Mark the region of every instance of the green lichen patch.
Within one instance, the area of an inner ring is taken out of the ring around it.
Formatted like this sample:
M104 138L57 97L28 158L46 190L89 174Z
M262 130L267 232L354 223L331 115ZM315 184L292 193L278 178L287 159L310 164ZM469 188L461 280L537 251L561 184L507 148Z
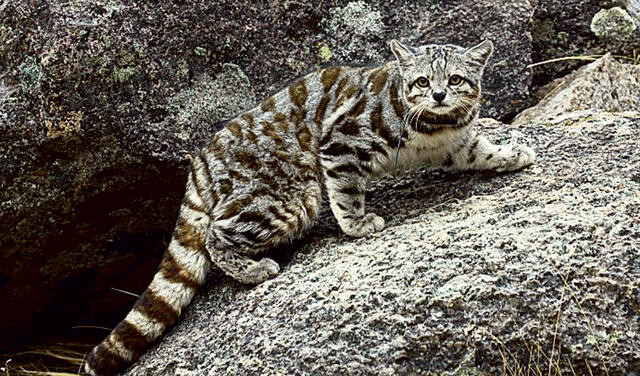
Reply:
M323 43L318 46L317 52L317 56L322 63L325 63L330 61L333 55L333 54L330 48L327 44Z
M599 38L617 40L623 41L629 38L637 28L635 21L623 8L617 7L612 7L614 8L600 10L593 18L591 24L591 29Z
M123 83L129 80L136 74L138 68L131 66L127 67L120 67L115 69L113 75L113 77L116 82Z
M209 55L209 51L206 48L198 46L199 47L195 47L194 52L197 56L205 57Z
M378 50L377 42L384 38L384 33L385 27L381 12L373 7L374 6L361 1L349 2L345 7L335 7L330 10L330 16L323 23L325 31L336 42L331 45L335 46L331 51L333 55L337 55L340 60L349 60L353 63L360 63L381 62L383 59ZM330 51L325 50L325 53Z
M30 92L39 90L45 75L41 67L38 63L34 57L29 56L18 66L18 70L20 73L20 87L23 91Z
M170 100L170 105L176 112L175 121L179 124L190 125L206 124L213 119L228 119L255 105L255 101L250 82L247 76L236 64L224 64L221 72L214 79L205 74L196 81L191 87L180 92Z
M327 23L327 30L330 34L337 35L348 33L364 36L371 34L381 34L384 30L384 25L382 21L382 16L380 12L371 8L371 5L361 1L356 1L350 3L343 7L335 8L331 9L331 17Z

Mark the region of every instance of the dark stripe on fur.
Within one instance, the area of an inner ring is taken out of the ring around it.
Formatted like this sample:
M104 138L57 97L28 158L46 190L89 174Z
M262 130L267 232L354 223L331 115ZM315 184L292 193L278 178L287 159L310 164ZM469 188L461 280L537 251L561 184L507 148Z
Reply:
M146 289L134 305L134 309L142 313L150 319L154 321L162 323L166 326L173 325L179 316L179 312L157 295L152 290ZM126 341L127 345L128 341Z
M262 111L267 112L271 112L275 110L275 100L272 98L274 97L271 97L262 102L261 107Z
M226 127L234 137L240 140L242 140L242 135L241 128L240 124L236 121L230 121L226 126Z
M341 71L341 67L331 67L324 70L321 75L321 80L325 94L328 93L337 80L338 77Z
M353 154L354 152L353 148L352 147L345 144L339 143L333 143L328 146L328 147L321 149L322 155L337 156L349 154Z
M160 265L159 271L165 279L171 282L183 284L185 286L192 289L197 289L201 284L192 276L179 265L174 258L169 252L166 252Z
M196 190L196 192L199 198L204 201L203 199L204 195L204 189L201 185L201 184L197 178L197 175L193 166L190 172L190 174L191 180Z
M187 220L181 217L178 220L174 235L175 239L177 240L180 245L190 250L199 252L205 255L207 255L205 248L204 239L203 234L196 230L194 226L187 222Z
M338 189L338 192L343 194L350 195L359 195L363 193L362 191L355 187L346 187Z
M392 82L390 87L389 94L390 98L389 99L395 113L398 118L402 120L405 114L405 110L404 106L400 97L401 93L398 89L396 82Z
M338 128L338 131L346 135L354 136L359 134L360 132L359 126L357 122L352 120L348 120Z
M332 168L331 171L334 171L341 174L348 173L346 174L351 174L364 175L359 167L355 165L350 163L346 163Z
M276 218L276 219L286 224L288 226L286 227L291 227L291 223L289 222L289 218L284 215L278 211L279 210L275 207L271 206L266 209Z
M299 107L303 107L306 103L308 94L307 93L306 82L304 78L302 78L292 84L289 88L289 92L291 101L294 106Z
M125 320L123 320L117 325L112 334L115 340L125 345L126 348L131 352L133 357L132 361L139 357L146 348L150 342L148 338L136 327Z
M398 146L398 140L385 125L383 119L382 109L382 105L379 105L371 112L370 119L373 131L377 134L384 139L388 146L395 148ZM404 142L400 139L400 145L403 146Z
M126 369L130 363L118 355L108 350L105 344L101 343L92 350L87 357L86 361L89 365L96 373L97 375L104 376L112 376L117 374Z
M185 196L183 199L183 204L191 210L203 213L203 214L207 214L206 210L203 208L199 206L194 203L185 195Z

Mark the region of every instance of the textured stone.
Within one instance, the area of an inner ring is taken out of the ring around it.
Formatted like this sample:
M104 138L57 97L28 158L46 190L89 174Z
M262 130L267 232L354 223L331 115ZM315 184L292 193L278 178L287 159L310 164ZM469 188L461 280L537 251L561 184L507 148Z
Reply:
M625 3L626 9L628 10L629 14L633 16L636 20L637 23L640 23L640 0L626 0Z
M327 212L304 241L272 253L283 264L281 275L254 288L239 286L226 278L212 277L178 325L137 363L126 375L497 375L507 366L527 374L546 374L550 364L555 374L632 375L640 373L640 195L639 113L576 112L548 122L512 127L493 121L484 122L484 131L496 142L526 141L538 151L538 164L517 173L498 175L448 173L424 169L400 177L383 179L374 185L367 208L385 217L388 225L384 231L362 239L352 239L341 234L334 219Z
M542 98L536 106L526 109L513 120L513 124L522 124L530 122L540 122L555 118L572 111L599 110L615 112L636 110L640 108L640 65L623 64L615 60L611 55L607 55L593 62L562 78L556 80L541 89L540 94Z
M606 39L627 40L635 32L637 27L634 19L623 8L617 7L612 7L614 8L600 10L593 18L591 24L591 29L598 37Z
M532 0L535 6L533 29L533 36L532 59L536 63L558 58L592 55L603 55L609 52L632 59L635 51L640 51L640 32L636 31L630 38L621 41L597 38L590 28L592 19L601 9L617 6L630 6L624 3L634 2L638 0L623 1L619 0ZM586 63L584 60L567 60L559 62L545 64L533 68L533 88L545 85L557 78L562 77Z

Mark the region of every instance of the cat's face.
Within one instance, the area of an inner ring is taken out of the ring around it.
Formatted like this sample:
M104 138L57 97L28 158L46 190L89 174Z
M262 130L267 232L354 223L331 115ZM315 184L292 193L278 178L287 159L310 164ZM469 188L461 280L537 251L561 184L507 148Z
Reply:
M487 40L472 48L466 48L450 45L426 45L417 48L403 45L395 40L391 40L390 46L398 61L403 80L403 96L414 112L428 113L440 115L468 113L479 101L481 87L480 82L483 70L493 50L493 44Z

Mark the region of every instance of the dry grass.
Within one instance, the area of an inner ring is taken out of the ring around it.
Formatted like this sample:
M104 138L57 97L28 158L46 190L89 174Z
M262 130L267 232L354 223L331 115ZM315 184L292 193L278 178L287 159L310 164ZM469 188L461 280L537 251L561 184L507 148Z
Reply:
M0 376L68 376L79 375L84 362L84 358L95 344L94 339L83 335L69 337L81 339L73 341L66 338L52 340L44 339L42 345L32 346L26 346L14 352L4 353L0 349ZM105 337L113 328L91 325L76 325L70 329L97 329L105 332ZM139 295L123 289L112 288L112 290L139 298ZM76 342L85 340L87 342Z
M586 322L588 330L594 340L594 344L599 355L604 359L601 346L609 347L608 343L599 341L589 318L578 297L578 292L569 283L553 260L547 260L563 283L560 301L556 313L555 323L550 355L545 351L541 343L537 342L530 344L524 343L527 351L526 363L522 362L522 358L513 353L506 344L490 332L486 333L494 342L498 346L498 350L502 360L502 367L501 376L561 376L568 375L577 376L573 362L569 359L561 359L562 348L558 340L558 335L563 312L562 307L567 303L575 304ZM585 360L586 373L582 370L580 375L594 376L594 372L589 362ZM603 373L608 376L609 372L605 363L602 371L598 370L598 375Z
M548 64L574 60L581 61L594 61L604 56L605 55L581 55L579 56L568 56L551 59L534 63L527 66L527 68L532 68ZM615 55L611 55L615 58L628 61L632 64L636 65L640 63L640 52L633 50L633 56Z
M0 376L72 376L79 375L84 361L84 357L87 351L90 350L90 345L77 343L59 343L36 348L26 348L19 352L6 355L7 359L0 367Z

